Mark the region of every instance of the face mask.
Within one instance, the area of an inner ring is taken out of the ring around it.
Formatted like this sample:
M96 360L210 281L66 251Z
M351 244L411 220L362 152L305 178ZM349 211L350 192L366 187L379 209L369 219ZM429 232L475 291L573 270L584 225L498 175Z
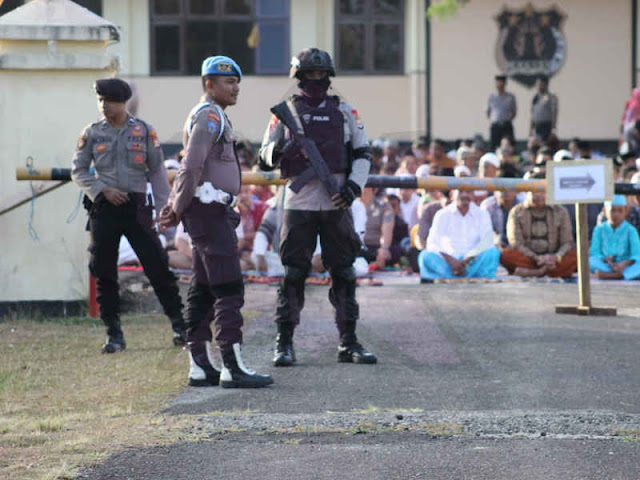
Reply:
M304 95L312 99L321 99L325 97L331 82L328 76L324 78L319 80L314 80L304 79L299 82L299 88L303 91Z

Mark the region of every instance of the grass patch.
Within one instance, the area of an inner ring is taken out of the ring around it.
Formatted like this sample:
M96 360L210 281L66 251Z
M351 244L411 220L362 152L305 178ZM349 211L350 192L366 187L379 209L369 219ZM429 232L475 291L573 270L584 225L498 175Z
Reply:
M102 325L89 318L49 322L16 318L0 324L0 478L11 480L33 479L54 480L73 478L80 466L98 462L109 454L125 448L154 446L199 436L193 425L197 420L193 417L167 417L160 414L168 399L184 387L188 361L186 352L172 346L170 328L165 317L158 315L123 316L123 323L128 349L120 355L102 355L99 351L105 337Z

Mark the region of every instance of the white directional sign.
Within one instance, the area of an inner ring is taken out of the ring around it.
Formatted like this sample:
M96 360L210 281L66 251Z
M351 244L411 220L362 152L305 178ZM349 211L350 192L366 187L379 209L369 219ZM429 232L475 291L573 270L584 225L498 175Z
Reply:
M613 198L614 189L613 178L613 168L612 161L608 159L601 160L566 160L559 162L547 162L547 183L546 198L548 204L585 203L600 203Z

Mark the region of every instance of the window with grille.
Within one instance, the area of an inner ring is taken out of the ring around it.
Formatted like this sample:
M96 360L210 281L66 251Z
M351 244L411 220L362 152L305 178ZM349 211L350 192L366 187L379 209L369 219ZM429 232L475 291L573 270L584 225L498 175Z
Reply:
M289 67L289 0L150 0L151 24L151 73L157 75L200 75L200 65L206 57L216 55L227 55L239 64L244 74L287 74Z
M404 0L335 0L335 45L336 67L342 74L404 74Z

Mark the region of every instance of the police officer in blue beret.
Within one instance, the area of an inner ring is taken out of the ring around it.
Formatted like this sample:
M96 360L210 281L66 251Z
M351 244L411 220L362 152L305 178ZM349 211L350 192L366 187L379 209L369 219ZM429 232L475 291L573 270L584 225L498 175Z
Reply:
M202 65L202 83L204 95L187 117L183 131L184 157L174 182L170 202L161 213L160 224L166 226L175 225L181 220L192 241L194 277L190 286L185 314L190 361L189 386L221 386L225 388L249 388L266 386L274 382L270 375L262 375L248 369L244 364L241 353L243 318L240 311L244 303L244 286L239 260L235 230L240 221L240 216L233 208L241 186L241 173L235 147L235 138L232 125L225 112L226 108L237 103L242 72L236 61L224 55L206 58ZM222 372L214 366L211 343L213 337L210 327L212 319L215 324L215 339L223 360Z
M328 52L315 48L307 48L292 59L291 77L298 81L299 94L293 95L287 103L306 137L314 141L324 161L340 188L337 194L329 193L329 188L317 177L304 181L300 190L291 187L308 173L309 164L290 132L277 117L273 116L266 130L260 154L260 167L270 170L279 166L283 177L289 178L280 242L280 256L285 269L285 275L279 289L275 317L278 329L273 365L278 366L291 366L296 360L293 344L293 333L300 320L300 313L304 305L304 289L318 235L321 243L323 263L331 274L332 282L329 298L335 310L335 321L339 332L338 361L348 363L375 364L378 358L358 341L355 331L360 309L356 300L356 279L353 264L361 245L354 228L350 207L365 186L370 167L371 153L364 127L356 109L338 97L327 94L335 72L332 60Z
M100 306L100 315L107 328L107 340L102 349L104 353L112 353L126 349L126 345L119 318L119 293L117 267L118 251L121 235L126 236L140 261L161 304L172 325L174 346L185 345L185 328L182 313L182 305L175 277L169 269L167 255L153 226L153 209L160 210L166 203L170 189L160 143L156 132L152 126L128 113L125 104L132 94L130 86L121 79L109 78L96 81L95 86L99 110L103 117L100 121L91 124L84 129L79 139L73 161L72 178L85 193L90 217L88 224L91 236L89 269L97 281L97 299ZM147 193L147 181L152 185L154 203Z

